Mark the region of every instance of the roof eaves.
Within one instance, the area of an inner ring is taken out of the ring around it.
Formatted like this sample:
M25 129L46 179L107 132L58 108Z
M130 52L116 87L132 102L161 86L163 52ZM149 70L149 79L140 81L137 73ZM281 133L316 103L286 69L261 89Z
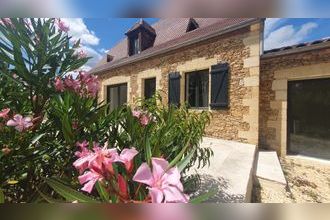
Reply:
M228 33L258 22L261 19L257 18L253 18L242 22L238 24L232 25L218 31L205 36L197 37L176 45L146 54L142 54L139 56L133 57L129 60L123 59L120 61L110 66L102 68L105 64L96 68L91 70L90 72L94 74L99 74L106 71L126 65L132 63L146 59L155 56L165 53L187 46L215 37Z
M321 49L330 47L330 41L324 41L326 42L318 43L314 43L314 42L307 44L300 44L296 45L293 47L288 47L273 49L261 55L261 58L268 59L266 58L271 58L281 56L293 54L298 53L306 52L308 51Z

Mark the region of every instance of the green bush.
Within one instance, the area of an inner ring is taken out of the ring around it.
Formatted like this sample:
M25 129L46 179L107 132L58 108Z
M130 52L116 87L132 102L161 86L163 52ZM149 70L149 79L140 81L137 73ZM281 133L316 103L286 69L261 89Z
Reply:
M191 112L184 106L179 108L164 106L159 95L147 101L140 100L132 106L123 106L110 112L108 104L98 103L96 96L87 92L83 84L88 73L81 72L76 80L65 75L69 72L76 71L88 61L89 57L82 57L77 54L80 42L71 42L68 34L56 24L61 21L54 19L12 19L8 22L2 19L0 26L1 37L0 38L0 111L7 108L11 109L6 117L0 117L0 146L2 150L0 154L0 202L4 192L6 202L25 202L52 201L64 197L55 193L49 182L51 177L55 177L61 182L77 190L80 186L77 180L78 173L72 165L76 158L74 153L78 150L75 144L82 141L97 142L103 145L107 142L111 146L121 151L125 148L135 147L139 152L134 161L136 169L143 162L150 163L151 157L163 158L170 162L170 166L177 166L183 173L197 162L199 166L206 166L212 153L210 149L200 147L200 143L206 124L210 121L208 112L195 113ZM33 125L19 131L17 127L7 125L18 114L30 119ZM56 83L64 83L67 87L66 80L79 84L79 90L67 88L62 90L57 87ZM131 113L136 110L140 111L148 116L149 121L145 124ZM94 198L101 195L93 193Z

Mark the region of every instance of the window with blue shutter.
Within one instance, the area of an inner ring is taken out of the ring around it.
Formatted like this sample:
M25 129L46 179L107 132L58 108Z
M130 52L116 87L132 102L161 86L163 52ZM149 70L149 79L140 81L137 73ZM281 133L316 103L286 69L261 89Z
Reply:
M228 102L228 86L229 68L229 64L227 63L222 63L215 65L211 66L211 100L210 107L213 108L224 108L228 107L229 103Z
M168 98L169 104L176 105L174 106L179 106L180 104L180 79L181 77L179 73L178 72L174 72L169 74L168 91Z

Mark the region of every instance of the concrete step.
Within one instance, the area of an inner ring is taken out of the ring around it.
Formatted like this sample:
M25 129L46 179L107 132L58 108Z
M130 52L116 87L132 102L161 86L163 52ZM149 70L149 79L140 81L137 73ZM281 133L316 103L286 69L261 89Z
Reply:
M287 181L286 180L276 152L274 151L259 151L258 153L257 162L256 173L256 177L265 180L271 181L275 183L281 184L285 186L287 185Z
M216 195L207 202L217 203L230 202L250 202L251 198L253 183L253 168L256 152L256 146L254 145L241 143L233 141L228 141L220 139L210 138L204 137L202 144L203 147L211 147L215 155L210 160L210 166L199 169L195 168L190 170L191 175L196 172L200 175L202 181L201 186L196 195L205 193L214 188L218 190Z

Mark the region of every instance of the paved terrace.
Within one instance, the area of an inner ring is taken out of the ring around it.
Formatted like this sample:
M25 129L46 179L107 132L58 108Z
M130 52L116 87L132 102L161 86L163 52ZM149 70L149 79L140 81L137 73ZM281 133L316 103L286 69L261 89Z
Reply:
M201 177L201 188L196 194L205 193L209 190L215 188L218 190L217 194L207 202L217 203L230 202L250 202L251 198L253 183L253 171L256 152L257 149L255 145L247 144L231 141L221 140L223 139L208 138L204 137L202 143L202 147L211 147L215 155L210 160L210 166L199 169L191 169L189 172L193 174L197 172Z

